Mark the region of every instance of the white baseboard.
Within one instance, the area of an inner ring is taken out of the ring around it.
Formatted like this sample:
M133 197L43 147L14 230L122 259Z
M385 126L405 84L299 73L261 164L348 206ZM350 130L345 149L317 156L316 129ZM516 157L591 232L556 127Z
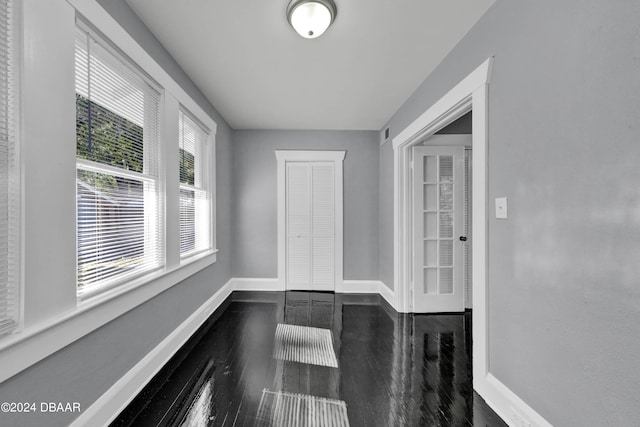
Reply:
M395 292L396 291L391 290L385 283L381 282L380 281L379 293L381 296L383 298L389 303L394 310L399 311L397 308L397 298Z
M474 388L479 386L483 389L478 391L486 402L509 426L518 427L525 425L532 427L552 427L552 425L518 396L510 389L489 372L484 380L475 381Z
M395 292L387 287L384 283L378 280L345 280L336 284L335 293L352 293L357 294L361 293L380 294L397 312L397 300ZM286 291L284 285L278 278L232 278L230 281L234 290L239 291Z
M284 287L277 278L232 278L230 281L234 290L239 291L283 291L286 289Z
M237 291L285 291L284 285L276 278L233 278L231 281L233 289ZM336 284L335 293L370 293L379 294L381 285L383 286L382 282L375 280L345 280L341 283Z
M130 403L155 375L186 342L211 315L230 295L233 289L230 280L171 333L132 368L88 408L72 423L71 427L108 425Z
M378 294L381 286L382 282L375 280L343 280L342 284L337 284L335 291L337 293L371 293Z

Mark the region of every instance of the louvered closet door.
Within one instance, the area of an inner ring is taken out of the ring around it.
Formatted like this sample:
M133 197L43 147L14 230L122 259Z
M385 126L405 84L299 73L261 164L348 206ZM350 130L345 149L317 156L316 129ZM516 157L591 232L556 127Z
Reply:
M287 289L312 290L333 290L335 285L335 182L333 162L288 162L286 168L286 219L287 241L286 255Z
M310 235L311 220L310 211L310 193L309 188L310 184L309 165L304 163L287 163L287 213L287 289L310 289L311 276L310 271L311 250L310 245L311 240Z
M312 255L311 260L312 290L334 290L335 268L334 264L335 256L335 225L334 168L333 164L311 164L312 198L311 208L312 214L311 228L312 240Z

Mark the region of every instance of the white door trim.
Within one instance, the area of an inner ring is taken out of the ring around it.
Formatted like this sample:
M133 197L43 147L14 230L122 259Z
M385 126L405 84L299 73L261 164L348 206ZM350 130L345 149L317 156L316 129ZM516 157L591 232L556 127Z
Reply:
M345 157L346 151L291 150L275 150L277 162L277 181L278 249L278 288L286 290L286 193L285 189L286 179L286 162L334 162L335 184L335 280L335 289L340 289L343 283L343 161Z
M488 114L487 95L493 58L489 58L393 139L394 157L394 279L397 292L398 312L412 312L411 259L412 255L411 216L411 173L410 169L411 147L423 140L469 111L473 110L472 130L473 172L473 219L472 251L473 256L473 368L474 388L484 397L489 373L487 307L487 269L488 265L487 248L487 199L488 195L487 180L487 166Z

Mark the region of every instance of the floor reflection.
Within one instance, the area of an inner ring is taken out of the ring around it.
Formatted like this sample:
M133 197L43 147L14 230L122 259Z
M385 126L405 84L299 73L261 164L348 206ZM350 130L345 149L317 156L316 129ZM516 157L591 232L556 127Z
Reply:
M212 404L213 376L213 361L209 360L203 371L198 377L197 382L191 387L185 387L185 390L191 391L186 395L185 402L174 406L178 409L175 413L175 418L171 424L177 424L182 427L197 426L206 426L210 420L216 419L215 408Z
M113 424L117 426L230 426L279 425L274 414L282 419L285 404L305 415L305 423L291 423L291 415L287 419L288 425L327 426L329 422L313 418L314 402L330 401L346 407L350 426L501 426L505 425L472 389L471 364L471 315L399 315L377 296L305 292L253 293L233 293L232 300L186 344ZM278 323L327 329L331 331L338 368L273 359L275 331ZM273 404L266 405L264 396L271 396Z

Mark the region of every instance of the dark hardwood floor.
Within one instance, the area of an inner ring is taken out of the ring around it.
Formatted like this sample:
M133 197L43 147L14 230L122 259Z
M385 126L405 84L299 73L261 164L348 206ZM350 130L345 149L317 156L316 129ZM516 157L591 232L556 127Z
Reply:
M233 294L114 421L111 426L344 426L506 426L472 389L470 313L445 315L398 315L378 295L348 295L306 292L244 293ZM319 338L323 332L330 341L336 356L338 369L320 357L312 363L276 359L275 344L289 350L291 360L304 360L305 353L316 345L331 349ZM293 336L275 334L279 324L297 325L310 328L295 328ZM327 333L312 328L331 330L331 338ZM343 419L346 410L348 425Z

